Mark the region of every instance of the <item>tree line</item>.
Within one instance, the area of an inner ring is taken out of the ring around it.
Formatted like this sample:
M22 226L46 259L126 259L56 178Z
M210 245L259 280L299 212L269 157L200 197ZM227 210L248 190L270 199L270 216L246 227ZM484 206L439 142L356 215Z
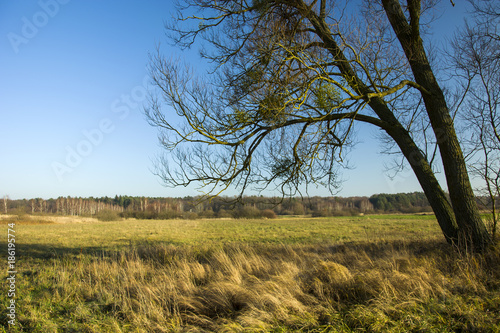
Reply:
M230 197L216 197L209 201L202 198L189 196L184 198L160 197L119 196L111 197L62 197L47 199L38 198L11 200L7 197L3 197L3 214L48 214L78 216L100 216L105 213L113 212L115 216L127 218L152 219L195 218L272 218L278 215L310 215L314 217L352 215L375 213L409 213L432 212L432 209L424 193L414 192L415 193L377 194L370 197L318 197L281 199L276 197L246 196L243 201L235 203ZM485 197L478 197L477 201L482 209L491 209L491 202L485 201Z

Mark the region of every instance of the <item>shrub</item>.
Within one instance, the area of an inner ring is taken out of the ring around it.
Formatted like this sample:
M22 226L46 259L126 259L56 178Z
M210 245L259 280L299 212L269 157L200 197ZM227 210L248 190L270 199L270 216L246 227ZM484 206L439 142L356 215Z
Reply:
M303 215L305 214L305 210L303 205L299 203L295 203L293 207L293 215Z
M192 220L197 219L199 218L198 214L194 212L186 212L183 214L183 218L188 220Z
M232 216L231 212L228 211L224 209L220 209L217 213L217 217L220 218L231 218Z
M158 213L154 211L129 211L121 213L120 216L124 217L125 218L148 219L155 219L166 220L171 219L182 218L183 217L182 213L172 210L168 210Z
M16 216L17 219L21 219L25 218L27 214L24 208L20 207L19 207L15 209L11 212L11 214Z
M262 214L260 210L258 208L251 206L244 206L240 208L233 211L233 217L236 218L245 218L249 219L262 218Z
M121 219L120 215L117 212L109 210L101 210L96 214L96 218L100 221L116 221Z
M215 212L211 209L210 209L203 211L198 214L200 218L212 218L216 217L216 216Z
M340 217L347 216L357 216L361 213L360 212L358 209L354 208L350 208L350 209L337 210L332 212L331 215L332 216Z
M182 214L176 211L172 210L167 210L157 214L158 215L154 218L159 219L165 220L170 219L174 219L181 218L182 216Z
M312 212L312 217L328 217L332 215L326 210L319 210L321 211L316 210Z
M266 209L261 212L261 216L265 218L272 219L278 218L277 217L277 216L273 210L269 209Z
M157 215L155 212L149 211L128 211L120 214L120 216L124 217L125 218L147 219L153 219L157 217Z

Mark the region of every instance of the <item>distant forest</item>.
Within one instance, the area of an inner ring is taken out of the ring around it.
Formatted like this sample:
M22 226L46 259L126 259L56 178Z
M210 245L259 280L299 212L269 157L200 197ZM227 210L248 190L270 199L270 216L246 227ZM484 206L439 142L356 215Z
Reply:
M343 216L376 213L412 213L433 212L424 194L419 192L413 193L385 194L377 194L370 197L313 197L284 199L255 196L245 197L243 202L235 203L230 201L234 198L224 197L215 198L210 201L197 197L169 198L120 196L95 198L67 197L46 200L39 198L15 200L4 197L1 211L5 214L46 214L107 217L111 214L116 217L148 219L199 218L273 218L279 215L309 215L314 217ZM478 203L482 209L487 209L484 198L478 198Z

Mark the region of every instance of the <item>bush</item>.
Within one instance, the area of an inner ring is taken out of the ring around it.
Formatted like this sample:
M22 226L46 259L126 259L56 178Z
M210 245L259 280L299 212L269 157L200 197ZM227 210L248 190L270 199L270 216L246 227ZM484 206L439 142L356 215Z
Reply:
M174 219L181 218L182 216L182 214L176 211L172 210L167 210L157 214L158 215L154 218L159 219L165 220L170 219Z
M194 212L186 212L183 214L183 218L189 220L194 220L199 218L198 214Z
M262 218L262 214L260 210L258 208L251 206L244 206L240 208L233 211L233 218L245 218L249 219Z
M217 217L220 218L231 218L232 216L231 212L228 211L224 209L220 209L217 213Z
M158 213L154 211L127 211L120 214L120 216L124 217L124 218L147 219L157 219L164 220L181 218L183 217L182 213L172 210L167 210L159 213Z
M359 209L354 208L351 208L347 209L337 210L331 211L325 210L317 211L313 211L312 213L312 217L337 217L354 216L358 216L360 213Z
M321 211L316 210L312 212L312 217L328 217L332 215L326 210L319 210Z
M26 211L23 207L19 207L12 210L10 212L11 215L15 215L18 219L23 218L27 215L28 215Z
M96 214L96 218L100 221L116 221L121 219L120 215L117 212L109 210L101 210Z
M202 218L212 218L216 217L216 216L215 212L211 209L209 209L202 212L198 213L199 217Z
M303 215L305 214L305 210L303 205L299 203L295 203L293 207L293 215Z
M339 217L348 216L358 216L360 213L359 209L354 208L350 208L350 209L337 210L331 213L331 216Z
M136 218L141 219L154 219L158 216L157 215L155 212L151 211L138 211L136 214Z
M277 216L273 210L269 209L266 209L261 212L261 216L268 219L273 219L277 218Z

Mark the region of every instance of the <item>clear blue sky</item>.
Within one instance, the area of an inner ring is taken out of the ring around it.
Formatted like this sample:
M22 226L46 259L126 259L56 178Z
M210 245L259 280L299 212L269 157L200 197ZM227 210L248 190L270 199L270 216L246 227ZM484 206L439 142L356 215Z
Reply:
M154 0L91 1L64 0L18 1L0 0L0 196L7 195L14 199L35 197L132 195L137 196L183 196L196 194L193 189L173 189L163 187L158 178L151 173L152 161L160 151L156 130L148 125L142 112L144 86L143 82L147 75L148 53L154 50L159 41L165 44L164 23L172 15L171 1ZM391 161L379 155L380 146L375 138L376 130L368 127L359 133L360 143L349 157L357 169L344 172L345 183L339 196L370 195L376 193L390 193L420 191L420 187L410 172L403 173L392 182L384 173L384 163ZM457 0L455 9L445 0L441 6L448 9L438 23L438 39L450 34L456 26L462 23L463 0ZM165 47L165 51L179 56L179 49ZM196 61L194 51L186 56L187 61ZM319 189L310 194L326 195L325 190Z

